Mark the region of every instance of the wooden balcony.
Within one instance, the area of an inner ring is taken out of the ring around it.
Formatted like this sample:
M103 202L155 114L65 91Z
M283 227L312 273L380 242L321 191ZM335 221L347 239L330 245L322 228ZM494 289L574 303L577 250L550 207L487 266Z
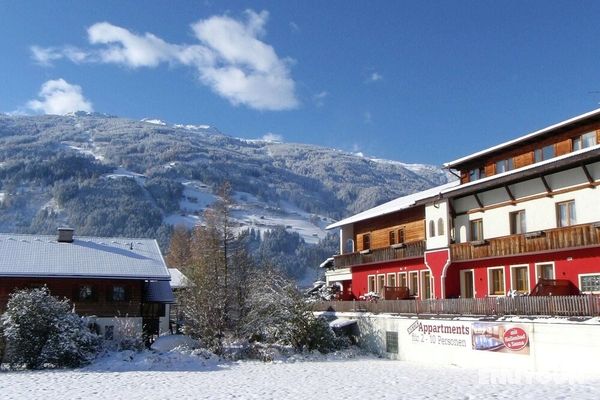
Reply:
M479 243L469 242L450 245L452 261L464 261L476 259L500 257L556 250L569 249L596 245L600 245L600 224L585 224L547 230L536 232L489 239Z
M369 253L356 252L334 256L334 260L335 268L344 268L363 264L367 264L377 262L384 262L412 258L421 257L424 255L425 247L425 241L417 241L415 242L405 243L403 247L388 247L376 249L372 249Z

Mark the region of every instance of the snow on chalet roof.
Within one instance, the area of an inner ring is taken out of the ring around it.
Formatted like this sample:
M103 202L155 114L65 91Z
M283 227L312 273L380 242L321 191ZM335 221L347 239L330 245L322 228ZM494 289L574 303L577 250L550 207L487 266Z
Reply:
M354 215L345 219L339 221L326 227L326 229L331 229L351 224L357 222L403 210L414 206L416 202L437 196L443 191L455 187L461 183L457 180L419 192L407 196L401 197Z
M171 288L176 289L188 287L190 283L188 279L179 269L175 268L168 268L168 271L171 277L171 281L170 284Z
M585 113L558 123L539 130L489 148L472 154L447 163L442 164L446 168L452 168L463 163L490 153L527 140L565 126L582 121L590 117L600 115L600 107L587 113Z
M128 279L171 280L156 240L150 239L109 238L89 237L75 237L72 243L58 242L57 236L12 234L0 233L0 276L43 277L123 278Z

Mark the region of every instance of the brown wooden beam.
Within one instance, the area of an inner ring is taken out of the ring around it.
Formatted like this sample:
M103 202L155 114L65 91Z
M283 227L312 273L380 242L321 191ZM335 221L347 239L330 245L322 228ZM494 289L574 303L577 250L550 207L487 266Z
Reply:
M551 197L553 196L551 187L549 185L544 175L541 175L540 178L546 190L547 194L545 194L549 197Z
M508 185L505 185L504 187L511 201L511 202L515 203L516 199L514 195L510 189Z
M594 182L594 180L585 164L582 164L581 167L587 179L591 186L591 187L595 188L596 187L592 185Z
M483 203L481 202L480 198L479 198L477 193L474 193L473 195L480 209L483 209L484 207Z

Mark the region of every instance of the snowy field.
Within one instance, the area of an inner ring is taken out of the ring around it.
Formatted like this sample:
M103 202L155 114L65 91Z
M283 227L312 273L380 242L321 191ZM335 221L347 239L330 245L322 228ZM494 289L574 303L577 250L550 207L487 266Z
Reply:
M600 374L595 377L566 377L562 375L509 373L490 370L426 366L365 356L346 356L312 357L307 360L292 358L282 362L265 363L252 361L226 362L189 355L169 353L160 355L147 352L130 358L126 355L103 359L85 369L31 372L0 372L0 399L15 399L209 399L437 399L600 399Z

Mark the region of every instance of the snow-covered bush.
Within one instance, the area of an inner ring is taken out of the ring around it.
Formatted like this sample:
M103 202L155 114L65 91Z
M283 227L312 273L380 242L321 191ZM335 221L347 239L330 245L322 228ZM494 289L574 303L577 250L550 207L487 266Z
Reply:
M126 350L141 351L145 348L144 338L141 332L132 320L128 318L119 318L115 317L116 337L113 339L118 351Z
M90 362L97 353L100 342L100 337L89 330L84 319L72 312L68 299L61 300L51 295L46 287L21 290L12 293L7 304L7 308L1 319L6 341L8 360L13 366L23 366L27 368L37 369L47 367L76 367Z
M347 342L336 337L326 320L314 316L309 304L291 281L275 270L262 270L252 282L252 288L248 303L249 309L242 331L252 340L267 343L280 343L293 346L297 350L317 350L323 353L334 351L344 346Z

